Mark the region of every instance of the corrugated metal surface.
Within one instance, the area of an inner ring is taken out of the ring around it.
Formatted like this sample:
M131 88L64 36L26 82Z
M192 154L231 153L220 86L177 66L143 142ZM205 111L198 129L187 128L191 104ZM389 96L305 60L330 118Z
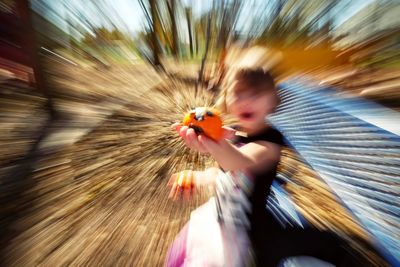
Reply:
M378 248L381 252L393 266L400 266L400 114L376 104L359 98L349 97L339 94L332 88L326 88L313 86L304 79L294 79L283 84L280 89L282 104L276 114L270 118L271 122L283 133L287 140L307 162L327 183L353 214L378 243Z

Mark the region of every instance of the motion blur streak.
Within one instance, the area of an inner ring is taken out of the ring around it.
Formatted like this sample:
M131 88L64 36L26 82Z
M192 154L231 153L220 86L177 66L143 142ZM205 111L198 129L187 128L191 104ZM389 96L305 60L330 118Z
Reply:
M188 202L168 200L167 180L172 173L185 169L202 169L213 164L207 157L189 151L169 127L193 106L214 106L223 80L229 68L229 53L234 49L256 45L266 47L274 60L271 72L289 88L297 88L293 76L307 81L294 95L288 94L283 99L281 113L271 120L281 129L292 146L283 150L279 174L286 181L284 198L310 223L321 229L330 229L348 241L349 247L374 266L399 266L400 193L399 130L398 118L400 110L400 3L394 0L327 0L317 1L295 0L204 1L184 0L55 0L1 0L0 5L0 244L2 266L162 266L168 247L195 207L204 202L213 192L205 189ZM324 107L313 102L317 88L335 87L335 96L324 96ZM319 124L326 123L314 133L320 140L314 144L307 143L306 131ZM363 105L371 101L388 112L378 112ZM342 105L340 100L358 99L351 105ZM334 158L336 164L326 164Z

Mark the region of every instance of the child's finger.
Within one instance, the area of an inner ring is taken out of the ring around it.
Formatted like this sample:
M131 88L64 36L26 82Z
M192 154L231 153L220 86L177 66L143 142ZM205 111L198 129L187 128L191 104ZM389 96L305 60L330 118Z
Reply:
M198 144L197 136L194 130L190 128L189 128L186 133L186 136L185 140L188 146L193 149L198 150L199 145Z
M176 122L171 125L172 128L176 128L176 127L181 125L181 123L180 122Z
M191 195L191 191L190 187L185 187L183 192L183 196L185 200L189 200Z
M181 173L180 171L177 181L179 187L183 187L185 182L186 171L182 171Z
M182 124L178 122L174 123L171 125L171 127L172 129L178 131L179 131L182 126Z
M197 192L196 186L193 184L191 188L191 196L194 196Z
M190 133L190 137L189 135L188 140L189 138L188 142L190 147L195 150L202 153L207 153L208 151L204 145L202 145L199 141L199 137L193 130L194 134Z
M186 180L185 188L185 192L184 196L187 201L191 196L192 196L194 192L193 191L195 187L195 178L196 172L194 171L188 171L188 174Z
M216 144L214 141L210 139L203 135L199 135L198 140L201 145L208 151L212 151Z
M193 171L190 170L188 171L187 172L184 186L186 191L187 190L189 189L189 191L193 180Z
M190 192L191 196L195 195L196 193L196 189L197 181L198 177L197 176L198 172L193 172L192 178L190 186Z
M193 171L191 170L187 170L189 171L185 171L185 183L184 185L186 186L192 182Z
M177 173L176 173L172 174L172 175L169 180L167 184L168 186L172 186L176 179L177 175Z
M173 184L168 197L169 198L175 199L175 198L177 187L178 186L176 182L174 183Z
M178 185L176 190L175 193L174 200L180 199L181 197L182 192L183 194L183 187L182 187Z
M206 147L200 142L199 141L199 137L198 139L197 142L198 140L199 150L198 148L199 152L205 153L208 153L208 151Z
M179 131L180 138L181 137L183 138L186 137L186 133L188 129L188 127L186 126L182 126Z

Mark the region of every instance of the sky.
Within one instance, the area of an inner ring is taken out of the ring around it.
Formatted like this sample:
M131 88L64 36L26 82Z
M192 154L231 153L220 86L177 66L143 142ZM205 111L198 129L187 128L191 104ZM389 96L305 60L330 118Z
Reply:
M31 2L33 9L40 13L46 10L45 16L55 23L66 32L68 27L65 18L69 16L70 20L74 15L68 15L66 7L70 6L79 11L77 18L81 18L82 16L86 16L90 22L98 26L103 26L110 27L110 20L121 30L133 35L142 30L146 21L138 0L102 0L98 1L78 0L36 0ZM375 0L342 0L340 5L349 5L335 18L336 26L341 24L363 8ZM238 22L240 28L251 21L251 16L255 9L268 3L264 0L247 0L246 3L246 8ZM181 0L184 6L191 5L193 8L195 16L197 16L211 8L212 4L212 0ZM99 14L93 3L103 3L103 6L109 6L109 8L102 8L103 15ZM87 30L83 23L82 27ZM254 6L247 3L254 3ZM272 2L277 0L268 0ZM145 0L142 2L148 2Z
M339 25L344 22L348 19L350 18L363 8L377 0L350 0L350 4L349 8L345 9L341 15L340 13L337 19L337 24Z
M121 15L121 16L126 22L131 32L138 31L142 29L142 21L144 20L144 16L138 3L138 0L109 0L113 2L116 9ZM343 0L342 3L346 4L350 3L349 7L339 14L336 19L337 25L339 25L355 14L363 8L373 2L375 0ZM212 0L182 0L182 2L185 6L192 5L194 8L197 14L204 12L211 8L212 4ZM255 6L259 5L265 2L265 0L255 0ZM247 3L252 1L246 0ZM245 17L243 20L247 20Z

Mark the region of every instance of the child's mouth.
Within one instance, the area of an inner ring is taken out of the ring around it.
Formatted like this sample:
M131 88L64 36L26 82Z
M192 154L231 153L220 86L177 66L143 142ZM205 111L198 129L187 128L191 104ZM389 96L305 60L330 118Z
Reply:
M240 114L240 118L243 120L251 120L254 116L255 115L251 112L245 112Z

